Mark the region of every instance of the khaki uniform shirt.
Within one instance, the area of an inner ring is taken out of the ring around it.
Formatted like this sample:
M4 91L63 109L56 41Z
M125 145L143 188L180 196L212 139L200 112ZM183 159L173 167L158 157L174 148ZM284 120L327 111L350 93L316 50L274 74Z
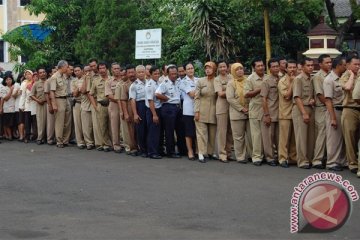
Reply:
M355 85L353 91L352 95L353 99L357 99L356 100L360 99L360 77L359 75L354 84Z
M121 80L117 80L113 77L112 77L106 82L105 89L105 96L107 96L111 95L115 96L115 91L117 86L120 81Z
M79 78L74 78L71 83L71 90L72 92L76 90L77 88L78 92L81 87L83 82L83 78L77 79ZM74 98L76 102L77 102L81 103L82 97L82 93L81 95L80 91L78 97L76 97Z
M43 101L45 101L44 85L46 84L46 81L40 80L39 80L35 82L33 86L29 96L35 96L38 100Z
M314 98L314 93L313 86L311 78L306 75L305 73L302 73L296 77L293 81L294 81L293 86L293 103L296 104L295 101L295 97L299 97L302 101L304 106L310 106L310 100Z
M344 97L343 106L348 107L360 107L360 105L355 102L352 97L353 92L355 89L351 91L344 91ZM341 76L340 81L340 83L343 88L344 86L349 79L350 77L350 71L348 70ZM354 81L354 85L356 82L357 81Z
M262 102L262 98L259 94L254 97L251 98L249 104L249 118L252 119L256 119L261 120L263 113ZM244 90L246 95L249 91L253 91L257 89L261 89L262 81L263 83L263 78L260 78L254 71L248 78L245 84L245 88Z
M228 82L232 79L231 78L229 75L225 78L224 78L220 76L216 77L214 81L214 88L216 93L223 91L226 91L227 86ZM229 104L225 98L219 96L217 97L216 106L216 114L223 114L228 113L229 109Z
M50 92L50 88L51 78L49 78L45 81L44 88L44 92L45 94L49 94Z
M133 83L129 80L125 81L122 81L119 83L118 84L115 91L115 95L114 97L116 100L127 101L127 109L130 116L132 116L132 110L131 105L129 99L129 91L130 85Z
M239 96L236 90L235 83L234 85L234 80L230 80L227 85L226 90L226 99L229 104L229 112L230 120L241 120L248 119L248 114L245 114L241 111L245 108L248 108L248 104L247 104L244 106L241 105L240 102ZM246 100L245 98L245 102L247 102ZM243 80L246 81L246 79Z
M107 99L105 95L105 87L107 80L100 77L101 78L95 78L93 83L92 84L91 88L89 93L99 102L100 101L108 100Z
M291 98L287 100L285 97L290 86L290 76L286 74L279 80L278 86L279 96L279 119L288 119L286 120L292 119L292 112L293 102Z
M206 77L199 79L199 80L196 85L194 101L194 113L199 112L200 116L199 122L215 124L216 124L216 94L214 88L214 79L210 80L207 79L207 77Z
M55 92L55 97L65 97L68 95L67 88L68 87L67 84L68 84L67 80L60 72L56 72L51 78L50 86L50 90Z
M314 92L315 98L315 104L318 108L320 106L324 106L326 105L322 103L318 97L318 94L324 95L324 90L323 85L325 77L329 74L327 73L321 69L313 76L313 85L315 93Z
M276 77L270 74L264 78L263 83L262 81L260 96L262 97L266 97L267 99L267 103L270 116L271 120L271 122L276 122L278 121L279 109L279 104L278 83L278 79L277 75Z
M344 92L341 86L339 77L332 71L329 75L325 78L323 86L324 90L324 97L332 99L332 102L334 106L337 105L342 105L342 103L344 99Z

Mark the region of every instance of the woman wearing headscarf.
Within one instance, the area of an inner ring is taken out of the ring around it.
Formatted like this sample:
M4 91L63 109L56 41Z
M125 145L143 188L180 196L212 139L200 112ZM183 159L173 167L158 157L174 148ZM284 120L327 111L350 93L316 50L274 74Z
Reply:
M27 143L31 140L30 138L31 134L31 130L33 130L33 132L36 136L37 131L36 126L36 115L32 114L37 110L33 108L36 107L35 102L31 99L30 95L32 87L36 79L36 77L31 70L25 70L24 74L25 78L21 85L21 94L19 106L20 111L23 111L24 115L25 129L25 133L24 142Z
M214 81L217 67L214 62L207 62L205 65L205 74L206 76L198 80L195 91L194 104L195 119L197 139L199 156L199 160L201 163L205 163L207 159L210 159L214 153L215 147L216 123L216 95L214 87Z
M250 129L250 125L248 119L248 101L244 95L244 88L246 79L244 75L244 69L242 63L234 63L231 67L231 74L233 79L227 84L226 93L226 98L230 106L229 111L232 132L234 144L235 155L237 162L242 163L247 163L246 154L251 155L251 146Z

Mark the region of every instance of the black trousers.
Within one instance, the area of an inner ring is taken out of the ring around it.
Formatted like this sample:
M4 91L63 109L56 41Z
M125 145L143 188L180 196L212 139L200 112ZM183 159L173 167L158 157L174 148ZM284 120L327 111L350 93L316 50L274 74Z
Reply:
M30 140L35 140L37 137L37 128L36 115L31 115L31 113L30 111L26 111L24 112L25 126L25 139ZM32 134L32 138L31 136Z

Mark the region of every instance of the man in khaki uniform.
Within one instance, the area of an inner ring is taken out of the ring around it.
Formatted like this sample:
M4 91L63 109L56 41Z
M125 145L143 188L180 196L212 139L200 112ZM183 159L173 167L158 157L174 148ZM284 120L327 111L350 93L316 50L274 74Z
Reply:
M314 67L312 59L305 57L302 61L303 70L301 74L297 76L294 80L293 87L293 95L294 105L292 111L292 117L294 125L295 133L296 144L297 154L297 161L298 167L305 169L309 169L311 168L310 164L313 157L314 145L314 119L313 106L315 102L314 99L314 94L312 81L311 76Z
M324 83L324 93L325 101L327 109L326 116L326 139L327 159L326 168L330 170L337 171L341 171L342 167L345 163L345 155L344 142L341 125L342 103L344 98L344 94L342 88L340 84L339 77L345 72L346 68L346 63L345 59L341 57L336 57L333 61L332 67L333 69L329 75L325 78Z
M32 88L31 92L29 96L35 101L37 105L36 107L36 111L37 131L38 129L37 138L37 144L39 145L44 143L45 141L46 135L45 137L46 131L46 114L47 116L46 100L44 91L44 87L46 80L47 76L45 68L38 68L37 71L39 76L39 80L35 82Z
M116 89L114 98L118 101L119 107L122 111L121 118L123 122L121 123L123 127L122 130L126 153L129 155L136 156L137 154L137 148L135 136L134 124L133 115L129 98L129 90L130 86L136 79L135 66L131 65L126 65L126 78L127 80L122 83L118 84Z
M353 90L356 82L359 76L357 75L360 68L360 61L358 57L352 56L347 59L347 70L340 79L340 83L344 91L343 111L341 118L341 123L344 139L345 140L346 156L349 168L352 173L358 173L358 161L356 157L357 147L358 142L359 138L360 108L359 103L355 102L352 96L354 91L354 96L357 100L359 97L359 93Z
M233 142L232 130L231 129L229 113L229 104L226 99L226 88L228 83L231 79L231 75L227 74L228 67L226 62L220 62L218 65L218 70L220 74L215 78L214 83L214 89L217 94L216 107L217 131L217 140L219 156L219 160L223 162L228 162L231 158Z
M101 78L96 78L92 84L89 94L90 94L90 100L93 107L94 108L98 126L96 127L100 137L99 142L94 141L98 151L110 152L112 144L110 139L109 130L109 119L108 110L109 100L105 96L105 87L106 83L109 79L107 67L105 63L98 63L98 70Z
M47 104L46 105L46 112L47 110L46 119L46 124L47 142L50 146L51 145L55 144L55 115L52 106L52 101L50 97L50 84L51 78L49 78L45 81L44 88L44 92Z
M119 64L117 63L112 63L111 69L113 76L106 84L105 91L105 95L109 100L110 101L108 110L110 119L111 131L112 141L115 154L116 153L120 153L122 152L122 148L120 144L120 131L121 127L120 118L121 110L119 107L117 100L114 99L115 92L116 86L120 83L121 79L121 68Z
M80 89L83 83L83 79L82 78L83 74L82 67L80 66L75 66L74 69L74 73L76 77L72 80L72 84L71 89L75 104L72 109L73 115L74 124L74 128L77 145L79 149L85 149L86 145L85 144L82 127L81 108L81 94Z
M262 97L263 107L263 115L261 127L261 131L265 158L269 166L277 166L276 157L277 148L278 144L278 125L279 103L278 85L279 77L279 63L277 59L273 58L268 61L268 67L270 70L270 75L266 76L262 82L260 96Z
M91 86L91 74L92 72L90 66L85 66L84 69L84 74L81 79L77 80L79 81L79 87L81 82L82 84L80 88L81 96L81 126L84 139L86 144L87 150L91 150L94 149L95 145L94 140L93 125L92 118L92 113L91 109L92 109L91 103L88 94L87 90L86 92L87 84Z
M51 77L50 84L50 97L52 101L52 107L55 113L55 132L57 144L57 147L62 148L69 143L69 140L71 132L71 118L70 105L67 99L68 94L67 89L66 74L68 70L68 63L64 60L60 60L58 64L58 71Z
M279 163L281 167L287 168L290 162L296 162L296 147L294 131L292 116L293 101L292 100L293 81L296 75L297 63L293 60L289 60L287 63L287 73L279 81L278 87L279 95L279 142L278 153Z
M313 82L315 94L315 137L316 139L314 153L314 157L312 163L312 168L322 169L324 168L322 162L325 158L326 148L325 149L326 143L326 123L325 119L326 111L325 100L323 86L324 79L328 75L331 70L331 60L330 56L326 54L321 54L318 59L318 62L320 66L320 70L315 74L313 78Z
M98 63L96 59L91 59L89 62L89 66L91 70L91 72L87 73L85 76L81 90L81 92L87 96L90 103L91 98L91 96L89 93L91 88L94 81L101 78L98 72ZM92 104L90 104L92 124L93 132L96 147L97 146L99 146L101 141L101 134L98 127L99 126L96 113L96 109L94 108ZM100 148L99 150L104 150ZM96 102L96 98L94 101Z
M262 97L260 96L261 86L265 75L264 73L265 67L264 69L264 64L261 58L257 58L252 61L252 67L255 71L247 78L245 85L245 98L250 98L249 107L249 117L251 133L253 147L252 158L253 164L257 166L261 165L263 158L263 149L261 131L261 124L262 124L261 120L263 115L262 102Z

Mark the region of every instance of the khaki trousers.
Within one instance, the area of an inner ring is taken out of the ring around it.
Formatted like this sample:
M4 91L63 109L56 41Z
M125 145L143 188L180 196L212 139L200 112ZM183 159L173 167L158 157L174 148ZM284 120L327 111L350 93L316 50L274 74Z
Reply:
M279 163L281 163L287 161L290 163L292 162L296 163L296 146L293 122L291 119L279 119L279 148L278 146L279 152Z
M199 154L201 154L211 156L214 154L215 147L216 129L216 124L204 123L203 122L195 121L197 138L198 148Z
M358 148L357 146L359 138L359 131L360 115L360 111L354 109L344 108L342 113L341 120L341 126L342 128L345 145L346 154L346 158L348 162L348 166L350 170L358 168L358 161L356 158L356 153Z
M55 114L55 133L57 144L68 144L71 133L71 116L70 105L67 99L57 98L56 97L56 101L58 109L58 110Z
M248 132L250 131L250 124L248 120L246 119L242 119L244 120L231 120L231 126L234 145L234 149L236 160L239 161L246 160L246 155L248 151L249 147L248 146L249 144L246 137Z
M342 112L337 110L334 110L336 117L337 124L337 128L335 130L331 125L331 118L329 112L326 112L326 141L327 157L327 161L326 166L329 167L333 167L337 165L343 166L347 165L346 160L346 158L344 146L344 140L342 132L341 122L341 118Z
M46 105L46 109L47 113L46 118L46 125L47 139L47 143L51 143L54 142L55 136L55 114L51 114L49 111L48 105Z
M231 126L230 124L229 113L224 113L226 114L220 114L216 115L217 121L217 144L219 156L219 159L223 160L227 160L227 158L231 157L231 152L233 144L233 139Z
M315 107L315 137L316 139L314 152L313 165L315 165L322 164L322 160L325 158L326 150L326 124L325 115L327 111L325 106L321 106L323 107Z
M99 122L97 118L97 113L93 106L91 106L91 113L93 128L94 138L95 146L97 147L102 146L101 139L101 134L99 128Z
M308 124L304 123L302 114L295 104L292 110L292 116L294 127L295 132L295 136L297 155L297 164L299 168L305 165L309 165L313 159L314 147L314 129L315 131L314 114L312 108L308 106L304 106L305 110L309 115L310 121Z
M97 107L98 111L96 111L97 123L97 130L100 138L99 141L99 146L106 147L111 147L112 145L110 138L109 131L109 122L108 107L103 106L99 103L98 102ZM96 139L95 142L96 144Z
M87 146L94 146L94 139L93 130L92 115L91 111L89 111L81 110L81 126L84 139L85 142Z
M117 103L111 102L110 102L108 110L109 111L110 125L112 141L114 150L121 150L120 141L120 128L121 130L120 113L119 108Z
M257 119L249 119L250 125L251 134L252 146L252 161L255 162L262 161L263 159L263 148L261 131L261 127L262 121Z
M123 142L124 147L126 152L130 152L132 150L129 144L131 142L129 132L129 128L128 124L125 120L120 118L120 122L121 134Z
M80 103L76 103L74 107L72 108L73 112L73 114L74 128L77 145L77 146L81 146L85 145L85 144L82 127L81 109L81 105Z
M276 155L278 143L279 134L278 133L278 122L271 122L270 126L266 126L262 120L261 122L261 133L263 145L264 155L267 162L274 161L276 157Z
M46 133L47 111L47 105L45 102L43 105L37 104L36 109L37 132L37 139L38 141L42 141L46 139Z

